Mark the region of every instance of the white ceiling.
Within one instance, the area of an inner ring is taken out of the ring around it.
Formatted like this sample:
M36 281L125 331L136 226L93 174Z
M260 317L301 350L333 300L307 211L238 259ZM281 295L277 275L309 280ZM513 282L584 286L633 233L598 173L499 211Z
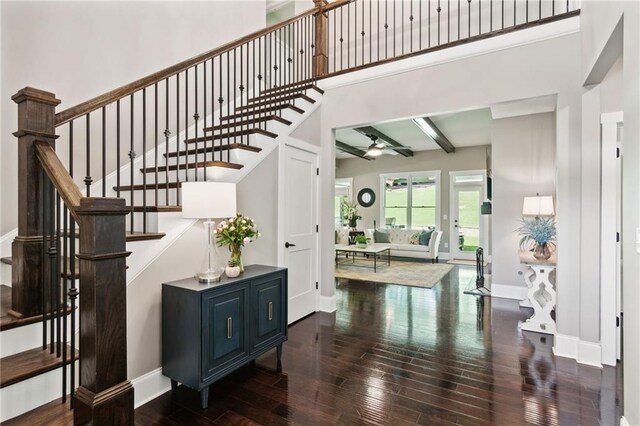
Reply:
M486 145L491 143L491 124L492 120L490 108L483 108L474 110L428 116L453 145L457 148L473 146ZM442 149L434 141L419 129L411 119L397 121L378 124L373 124L374 128L414 151L421 151ZM336 133L336 140L363 150L371 143L370 139L352 129L338 129ZM336 150L336 158L357 158L349 154ZM396 153L385 151L390 156Z

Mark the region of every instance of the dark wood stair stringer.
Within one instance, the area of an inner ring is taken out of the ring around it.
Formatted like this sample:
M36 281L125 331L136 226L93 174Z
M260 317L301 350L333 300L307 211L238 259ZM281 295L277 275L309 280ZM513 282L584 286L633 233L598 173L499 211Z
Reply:
M63 365L63 361L61 357L56 356L55 349L53 354L50 353L50 345L47 345L47 349L44 350L40 347L5 357L0 360L2 367L0 374L0 389L5 387L56 369ZM77 349L74 353L74 360L77 360L79 356ZM67 343L67 353L71 354L71 349Z

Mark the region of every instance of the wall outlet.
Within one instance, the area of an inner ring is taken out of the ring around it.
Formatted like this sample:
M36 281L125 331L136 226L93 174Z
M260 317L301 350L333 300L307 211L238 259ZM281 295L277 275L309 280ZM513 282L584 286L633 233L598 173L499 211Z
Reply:
M444 248L448 248L449 246L448 242L444 242Z

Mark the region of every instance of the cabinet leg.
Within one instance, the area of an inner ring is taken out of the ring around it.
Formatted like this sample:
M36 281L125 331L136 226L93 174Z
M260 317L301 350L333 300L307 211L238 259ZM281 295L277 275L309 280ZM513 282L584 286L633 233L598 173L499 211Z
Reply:
M278 373L282 372L282 365L281 361L282 357L282 344L281 344L276 347L277 354L277 371Z
M209 386L207 386L200 391L200 396L201 408L204 409L208 408L209 392Z
M178 382L175 380L171 379L171 388L172 394L176 394L178 387Z

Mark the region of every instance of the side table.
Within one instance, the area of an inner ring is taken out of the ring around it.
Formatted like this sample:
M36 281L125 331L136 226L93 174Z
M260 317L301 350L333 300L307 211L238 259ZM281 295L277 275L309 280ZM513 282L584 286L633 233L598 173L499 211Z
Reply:
M555 335L556 331L556 324L551 315L551 311L556 307L556 292L552 281L551 276L555 275L556 263L555 253L553 253L551 258L547 260L539 260L534 257L532 252L526 251L519 251L520 262L524 265L528 266L528 270L525 272L524 279L528 287L528 298L532 305L534 310L532 317L525 321L521 326L522 330Z

